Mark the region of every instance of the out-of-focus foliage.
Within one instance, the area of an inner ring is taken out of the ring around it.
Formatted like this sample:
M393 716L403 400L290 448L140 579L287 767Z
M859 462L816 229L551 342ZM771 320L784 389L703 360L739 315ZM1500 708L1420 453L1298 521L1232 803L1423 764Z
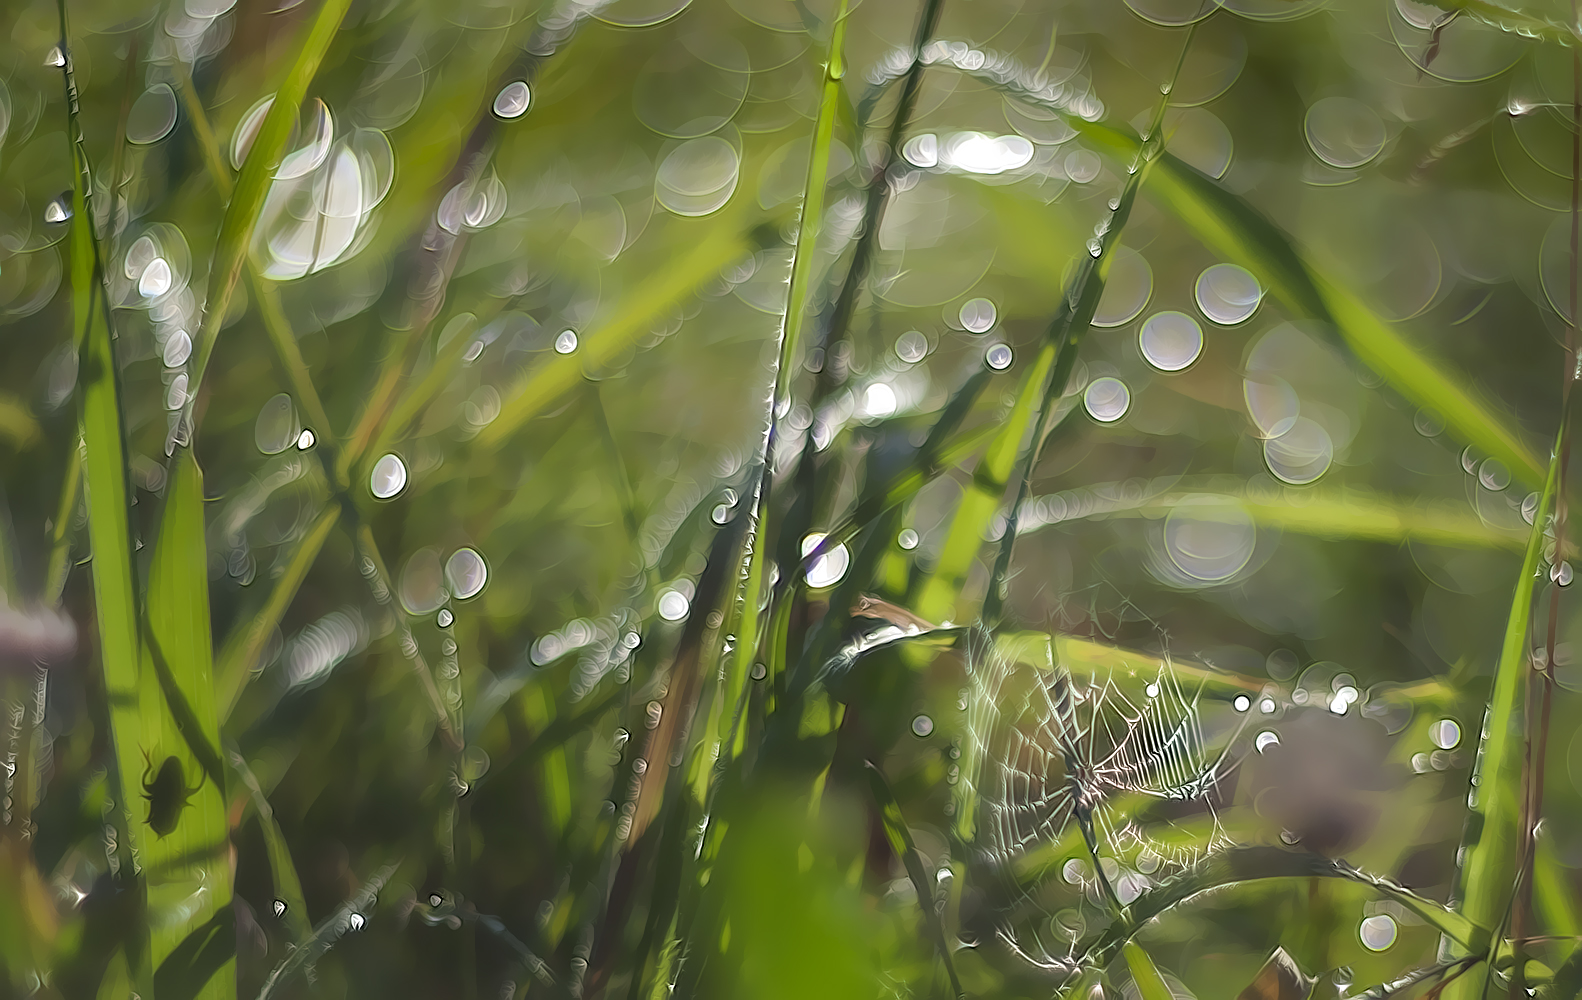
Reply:
M752 996L1263 997L1522 994L1572 997L1582 985L1582 744L1566 421L1576 344L1582 85L1574 13L1556 0L1509 7L1473 0L502 0L12 0L0 21L0 720L6 787L0 826L0 997Z

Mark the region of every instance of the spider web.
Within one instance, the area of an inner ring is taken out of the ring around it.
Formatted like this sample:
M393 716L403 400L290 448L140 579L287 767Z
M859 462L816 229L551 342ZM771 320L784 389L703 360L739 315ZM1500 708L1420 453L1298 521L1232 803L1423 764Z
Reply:
M1107 912L1103 888L1081 829L1080 818L1086 814L1110 888L1126 904L1161 875L1191 864L1225 839L1214 814L1211 794L1229 769L1229 738L1218 752L1205 734L1203 688L1184 690L1167 654L1126 669L1077 676L1049 654L1047 645L1030 655L1009 653L1005 643L982 643L972 662L968 730L977 773L971 780L979 822L976 839L984 861L999 877L1005 904L995 932L1017 955L1044 969L1068 968L1082 924ZM1142 822L1137 813L1163 800L1194 804L1209 819L1209 834L1167 837L1170 824ZM1050 930L1047 920L1057 908L1072 907L1071 890L1078 891L1076 927ZM1065 939L1057 950L1044 945L1045 933Z

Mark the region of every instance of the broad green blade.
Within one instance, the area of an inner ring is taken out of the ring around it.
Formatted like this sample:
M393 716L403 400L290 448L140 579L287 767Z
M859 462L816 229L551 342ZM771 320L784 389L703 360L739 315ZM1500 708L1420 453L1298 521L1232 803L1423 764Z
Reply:
M559 354L526 374L505 394L499 415L478 434L476 441L481 448L498 447L527 420L550 407L576 385L586 371L595 370L646 335L659 317L735 261L754 249L753 232L719 219L691 244L691 249L665 269L657 272L626 294L615 314L582 337L579 346L572 354Z
M1559 442L1536 510L1520 572L1515 585L1490 698L1483 723L1469 798L1471 811L1463 841L1459 908L1466 919L1487 928L1502 925L1516 880L1522 807L1526 720L1522 709L1527 677L1531 676L1528 634L1534 596L1559 479ZM1476 997L1478 986L1458 982L1447 989L1447 999Z
M1439 412L1456 437L1504 463L1518 479L1534 487L1545 480L1545 467L1508 419L1427 352L1414 345L1351 292L1343 288L1302 257L1288 236L1242 198L1166 152L1153 161L1146 189L1164 207L1173 213L1203 244L1223 258L1248 269L1293 312L1331 323L1343 345L1415 405ZM1105 125L1070 118L1070 124L1103 151L1122 161L1136 156L1140 139Z
M156 968L156 989L165 994L177 982L185 984L179 995L208 998L235 997L234 932L230 924L231 887L226 803L213 678L202 474L190 449L181 449L173 459L149 577L147 667L157 674L167 707L158 740L142 747L154 772L144 781L148 806L143 819L143 865L148 885L153 961ZM179 762L180 782L165 783L171 758Z
M228 718L272 634L279 624L341 513L341 505L332 503L326 505L304 535L300 538L283 572L276 580L264 605L252 618L237 626L224 644L215 673L218 715L222 719Z
M1134 984L1137 988L1142 1000L1173 1000L1174 995L1161 976L1148 953L1134 941L1127 941L1123 948L1123 954Z
M194 345L188 399L177 430L190 432L191 415L208 362L229 309L231 298L245 261L253 230L309 88L352 0L324 0L296 46L296 59L283 80L247 154L223 216L209 274L203 317Z
M1359 883L1400 904L1465 948L1478 951L1488 945L1490 931L1436 901L1421 896L1396 883L1319 855L1266 846L1232 848L1210 854L1193 866L1145 891L1124 909L1124 918L1102 931L1083 948L1083 965L1106 965L1140 927L1161 914L1202 894L1245 882L1279 878L1337 878Z

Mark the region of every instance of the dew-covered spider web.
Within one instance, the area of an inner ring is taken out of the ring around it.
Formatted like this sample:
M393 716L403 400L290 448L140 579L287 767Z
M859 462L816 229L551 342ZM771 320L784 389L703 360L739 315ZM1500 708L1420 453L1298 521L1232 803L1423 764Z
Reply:
M968 723L970 758L963 806L975 810L974 838L985 869L1000 883L990 893L1000 913L994 932L1017 954L1043 968L1067 966L1086 925L1107 913L1109 893L1128 904L1155 881L1194 862L1226 840L1214 810L1217 788L1233 766L1229 749L1239 728L1236 709L1205 694L1203 680L1183 680L1167 652L1158 657L1122 656L1123 665L1098 668L1056 654L1068 643L1038 634L980 641L972 657ZM1093 849L1082 827L1086 818Z

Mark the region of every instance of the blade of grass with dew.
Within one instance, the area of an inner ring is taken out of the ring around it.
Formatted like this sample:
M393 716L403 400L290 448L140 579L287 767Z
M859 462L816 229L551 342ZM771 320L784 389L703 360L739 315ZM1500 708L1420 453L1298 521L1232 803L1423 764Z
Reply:
M649 277L624 296L616 313L580 338L578 349L570 354L558 354L520 378L505 395L499 415L474 438L480 448L498 447L527 420L544 411L572 389L587 370L596 369L648 334L653 323L668 309L676 305L732 263L753 251L757 243L753 230L717 220L683 257Z
M720 714L718 737L731 743L721 749L729 758L742 750L745 733L740 732L738 706L742 702L759 646L759 628L766 560L767 508L778 419L783 404L788 404L805 318L805 306L823 213L834 127L842 101L842 81L845 75L844 44L849 0L839 0L825 61L820 105L814 127L793 251L791 275L776 361L774 390L770 400L769 425L758 461L752 498L749 503L746 539L748 555L744 581L740 587L738 640L734 655L728 658L722 696L725 709Z
M1545 532L1558 486L1559 455L1557 450L1536 509L1521 569L1516 581L1475 761L1467 825L1463 840L1459 898L1461 913L1471 922L1489 928L1504 922L1517 869L1524 750L1522 712L1524 681L1530 673L1528 636L1535 586L1543 559ZM1466 977L1448 989L1447 1000L1470 1000L1478 987Z
M948 941L938 912L934 906L934 881L929 878L903 814L880 768L871 761L864 761L872 792L880 811L886 836L893 852L902 860L917 896L917 902L950 982L953 995L959 998L965 995L952 960Z
M1331 323L1345 347L1414 404L1443 414L1447 426L1461 440L1504 463L1515 477L1532 487L1544 483L1545 469L1518 429L1440 363L1409 342L1358 298L1305 260L1284 233L1246 201L1167 152L1156 159L1149 173L1148 191L1162 206L1173 213L1204 245L1222 257L1248 269L1292 311ZM1072 118L1067 121L1102 151L1123 161L1136 154L1140 140L1115 128Z
M147 874L156 990L212 1000L235 996L234 938L204 940L228 925L232 891L223 767L219 766L219 739L213 678L202 475L190 448L174 456L150 569L147 600L149 669L159 673L166 704L163 730L156 744L142 747L158 777L151 784L145 779L150 799L141 861ZM176 786L165 781L171 758L181 763ZM159 820L174 820L170 829L155 828Z
M58 3L73 180L68 251L74 338L79 358L78 377L79 419L83 442L83 474L87 493L95 614L115 761L113 788L132 852L141 853L146 831L134 807L136 777L142 773L141 749L158 725L157 693L141 668L140 614L134 564L123 416L119 401L119 380L99 258L92 226L91 175L78 113L78 95L73 69L65 0ZM148 961L148 924L142 884L138 884L136 913L125 933L128 976L143 992L151 992L152 971Z
M1577 30L1561 21L1549 18L1537 12L1509 7L1484 0L1434 0L1432 6L1472 18L1502 31L1552 44L1571 47L1579 43Z
M1094 484L1064 494L1023 500L1022 534L1074 520L1094 518L1159 518L1177 510L1188 513L1199 506L1210 520L1220 511L1244 513L1260 526L1333 540L1353 540L1397 544L1415 541L1461 548L1488 548L1524 552L1524 535L1492 526L1473 514L1464 503L1415 504L1364 490L1317 487L1302 493L1300 504L1259 497L1245 489L1245 480L1230 481L1219 477L1198 481L1173 478L1142 485L1141 493L1123 494L1123 483ZM1031 508L1033 504L1056 499L1066 511L1077 511L1048 521Z
M228 719L259 658L300 587L341 514L340 504L328 504L299 539L281 575L276 578L263 607L250 618L235 628L222 647L215 673L218 715L223 720Z
M210 270L203 314L191 361L188 397L173 434L190 436L192 414L207 366L230 305L231 298L245 261L254 228L308 89L349 8L351 0L324 0L297 45L295 59L276 93L242 165L222 219Z
M226 755L230 766L248 790L264 836L276 899L285 905L284 914L278 914L288 929L295 944L300 946L308 940L312 931L299 877L286 842L263 788L241 754L229 749Z
M1398 903L1469 951L1485 949L1492 938L1488 930L1442 904L1421 896L1391 880L1376 876L1337 860L1310 853L1269 846L1235 847L1212 853L1189 868L1149 888L1124 908L1124 918L1104 929L1080 949L1083 965L1098 966L1106 965L1144 924L1200 895L1245 882L1293 878L1335 878L1360 884Z
M270 973L257 996L257 1000L267 1000L275 996L299 974L310 968L343 936L349 931L357 929L366 918L365 911L375 903L379 893L398 868L398 864L389 864L378 869L349 900L314 928L312 935L303 943L289 953Z

